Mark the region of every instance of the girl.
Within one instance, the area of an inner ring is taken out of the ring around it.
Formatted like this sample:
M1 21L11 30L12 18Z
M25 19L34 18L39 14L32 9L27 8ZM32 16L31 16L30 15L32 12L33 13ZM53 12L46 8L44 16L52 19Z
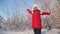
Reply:
M34 5L33 10L32 12L30 9L27 9L28 13L32 15L32 26L34 33L35 34L41 34L42 25L41 22L41 15L50 15L50 12L41 12L37 6L38 5Z

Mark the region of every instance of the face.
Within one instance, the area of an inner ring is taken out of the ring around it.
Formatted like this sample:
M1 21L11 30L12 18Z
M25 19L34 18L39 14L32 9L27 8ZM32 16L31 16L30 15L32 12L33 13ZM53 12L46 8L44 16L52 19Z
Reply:
M32 9L36 10L39 8L35 7Z

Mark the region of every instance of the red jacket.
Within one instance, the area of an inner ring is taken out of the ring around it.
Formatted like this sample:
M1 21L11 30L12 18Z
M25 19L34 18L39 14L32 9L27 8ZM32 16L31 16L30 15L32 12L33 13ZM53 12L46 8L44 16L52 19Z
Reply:
M36 29L34 28L41 29L42 28L41 19L41 15L50 15L50 12L42 12L41 14L41 11L37 11L32 13L32 11L28 9L27 8L28 13L32 15L32 28Z

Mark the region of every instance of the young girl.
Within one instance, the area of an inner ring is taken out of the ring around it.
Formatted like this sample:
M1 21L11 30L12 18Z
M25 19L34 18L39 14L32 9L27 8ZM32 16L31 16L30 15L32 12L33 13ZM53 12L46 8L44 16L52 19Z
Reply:
M38 5L34 5L33 10L32 12L30 9L27 9L28 13L32 15L32 26L34 33L35 34L41 34L42 25L41 22L41 15L50 15L50 12L41 12L37 6Z

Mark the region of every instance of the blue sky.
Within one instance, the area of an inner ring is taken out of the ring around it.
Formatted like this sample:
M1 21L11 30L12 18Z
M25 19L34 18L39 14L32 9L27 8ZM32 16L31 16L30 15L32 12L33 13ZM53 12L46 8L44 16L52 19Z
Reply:
M5 13L6 13L5 10L6 12L8 7L10 14L12 14L14 9L17 8L22 12L19 13L24 13L26 10L22 7L19 5L16 5L16 2L18 2L18 4L20 4L24 6L24 7L29 7L31 9L34 4L34 1L30 0L24 0L24 1L24 2L22 1L23 0L15 0L17 1L14 0L0 0L0 15L5 18L6 18ZM27 4L29 5L25 6L27 5L24 3L25 1Z
M13 12L14 12L14 9L16 11L17 9L19 9L20 13L24 14L23 13L25 14L26 12L25 12L26 10L23 7L27 7L31 9L34 4L34 1L33 0L24 0L22 1L22 0L0 0L0 15L6 19L6 17L4 13L5 13L5 11L7 11L7 7L9 10L10 15L12 15ZM42 4L39 3L38 6L40 6L41 8ZM26 4L24 2L26 2L28 5L26 6ZM23 5L23 7L19 5ZM53 4L51 4L51 7ZM17 2L18 4L15 3ZM25 1L23 2L23 1Z

